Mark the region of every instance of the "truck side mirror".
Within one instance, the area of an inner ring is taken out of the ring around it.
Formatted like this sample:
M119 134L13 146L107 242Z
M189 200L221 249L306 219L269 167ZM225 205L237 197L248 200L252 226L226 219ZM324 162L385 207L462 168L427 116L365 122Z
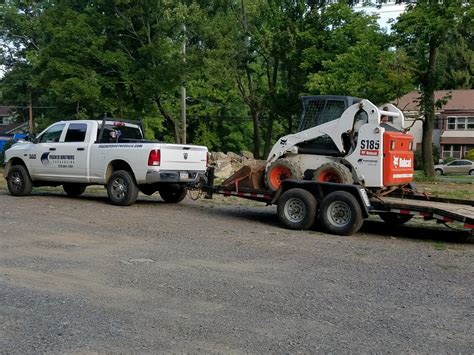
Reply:
M27 140L33 143L37 143L37 137L35 133L33 133L29 135Z

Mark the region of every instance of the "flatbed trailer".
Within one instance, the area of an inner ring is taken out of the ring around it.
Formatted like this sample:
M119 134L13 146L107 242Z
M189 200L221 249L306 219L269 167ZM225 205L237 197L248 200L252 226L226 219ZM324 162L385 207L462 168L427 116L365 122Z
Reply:
M212 198L212 194L220 194L226 196L233 196L266 203L268 205L276 204L278 216L283 225L291 229L307 229L316 223L320 224L328 233L340 235L349 235L357 232L365 220L371 215L378 215L386 222L390 224L402 224L414 217L420 217L424 220L435 220L440 223L446 223L458 222L472 235L474 231L474 201L433 197L411 191L402 195L399 191L385 196L376 196L360 185L351 185L303 180L283 180L280 188L275 191L242 187L237 183L230 185L214 185L214 171L211 167L208 171L207 183L204 189L207 198Z

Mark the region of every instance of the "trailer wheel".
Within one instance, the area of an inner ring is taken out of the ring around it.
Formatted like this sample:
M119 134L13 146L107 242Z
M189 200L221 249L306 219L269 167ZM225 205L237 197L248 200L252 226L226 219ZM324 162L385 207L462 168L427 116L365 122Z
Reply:
M118 170L112 174L107 184L107 191L110 201L115 205L123 206L127 206L132 205L136 201L138 194L138 188L132 174L125 170Z
M185 185L183 184L167 184L161 187L160 186L159 192L162 199L167 203L177 203L181 201L185 198L187 193L187 189Z
M282 158L277 160L270 165L265 174L265 180L267 185L270 190L275 191L279 188L283 180L290 179L301 179L303 175L300 168L290 160Z
M343 191L336 191L327 195L322 201L319 213L319 220L322 226L328 233L339 235L350 235L357 232L362 225L364 220L359 202L357 200L351 193Z
M317 203L315 197L309 192L303 189L295 188L284 192L278 200L277 211L279 219L287 228L298 230L302 230L310 228L313 224L315 219L317 208Z
M413 218L413 215L406 214L402 214L387 212L389 213L380 213L379 216L385 223L392 225L400 225L405 223L409 221Z
M353 177L351 171L347 167L340 163L334 162L326 163L322 165L314 171L313 176L313 181L324 182L328 182L344 184L354 184Z
M26 196L30 194L32 190L33 185L31 179L27 170L24 166L20 165L16 165L11 167L8 173L7 179L7 183L8 189L11 195L16 196Z
M84 193L84 192L86 189L86 185L82 184L66 183L68 184L63 184L63 189L68 196L75 197L79 196Z

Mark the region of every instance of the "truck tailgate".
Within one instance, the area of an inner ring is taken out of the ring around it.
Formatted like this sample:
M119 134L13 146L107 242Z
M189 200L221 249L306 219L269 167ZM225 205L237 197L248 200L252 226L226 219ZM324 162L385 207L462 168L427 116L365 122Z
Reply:
M184 170L188 170L193 171L206 169L207 153L207 148L200 146L167 144L161 147L161 169Z

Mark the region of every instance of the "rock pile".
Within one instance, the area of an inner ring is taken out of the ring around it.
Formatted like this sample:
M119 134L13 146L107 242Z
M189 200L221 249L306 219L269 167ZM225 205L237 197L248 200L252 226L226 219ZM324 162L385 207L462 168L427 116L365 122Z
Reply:
M209 161L210 165L215 167L215 178L219 180L226 179L244 166L250 166L261 165L266 162L262 160L256 160L251 152L247 151L242 151L238 154L233 152L229 152L226 154L222 152L211 152Z

